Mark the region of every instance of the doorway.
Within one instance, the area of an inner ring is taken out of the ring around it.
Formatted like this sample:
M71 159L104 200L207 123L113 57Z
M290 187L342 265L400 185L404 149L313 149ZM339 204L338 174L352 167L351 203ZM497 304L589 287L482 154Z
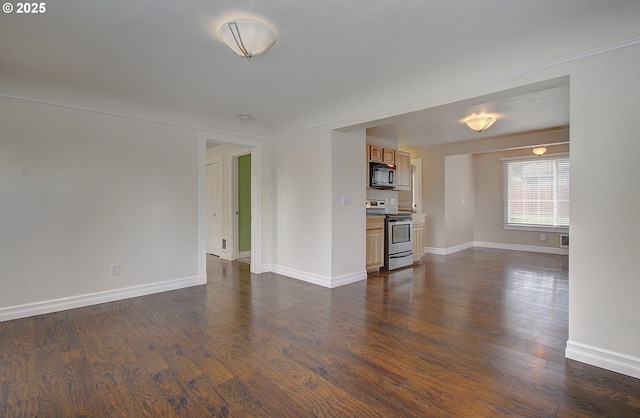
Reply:
M201 137L200 172L200 245L201 251L198 262L202 277L205 278L207 254L215 254L219 247L219 257L228 260L238 260L241 252L246 256L252 273L262 273L264 269L261 254L261 169L262 142L250 140L234 140L222 141L203 133ZM214 178L215 167L221 167L221 186L222 196L220 201L220 238L215 238L217 229L216 212L210 208L213 197L218 195L218 189L212 185L208 185L208 178ZM238 205L238 182L239 176L241 185L241 200L247 203ZM243 226L239 226L239 215L243 213ZM210 246L209 239L211 234L216 244ZM238 176L238 165L243 173ZM217 166L213 165L218 161L222 163ZM241 235L243 243L239 243Z
M216 158L206 166L206 220L207 236L206 249L207 253L218 256L221 256L222 244L222 162L221 158Z
M237 220L236 224L237 228L236 234L237 240L238 261L249 264L251 259L251 164L251 154L237 156L236 163L236 184Z

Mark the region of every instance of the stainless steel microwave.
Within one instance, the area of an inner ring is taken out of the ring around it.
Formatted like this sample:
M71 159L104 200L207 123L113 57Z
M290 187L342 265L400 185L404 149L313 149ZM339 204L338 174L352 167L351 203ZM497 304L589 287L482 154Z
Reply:
M395 188L396 184L396 171L395 167L386 164L376 163L370 163L370 187L384 189Z

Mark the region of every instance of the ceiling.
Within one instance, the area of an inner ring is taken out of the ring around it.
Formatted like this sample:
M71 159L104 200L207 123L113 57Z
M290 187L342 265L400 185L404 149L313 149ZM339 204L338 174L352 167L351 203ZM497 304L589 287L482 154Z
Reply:
M240 0L112 0L108 1L48 0L44 15L0 14L0 93L170 122L207 129L267 138L308 127L369 115L423 99L423 92L435 93L460 86L441 85L450 73L467 76L470 85L484 82L499 74L507 74L567 56L640 37L640 3L636 0L482 0L371 0L358 2L339 0L256 1ZM485 109L502 115L490 132L499 134L568 124L568 87L567 82L527 87L376 122L372 135L397 137L400 142L466 140L476 136L459 122L470 112ZM229 18L257 17L272 25L279 39L267 54L248 61L238 57L217 38L217 28ZM253 116L249 122L239 120L240 113ZM420 133L430 131L430 140Z
M401 145L407 147L434 145L484 138L488 136L498 136L568 126L569 122L569 77L560 78L464 100L371 122L373 126L367 129L367 136L397 141ZM478 115L485 114L493 116L497 121L487 130L479 133L468 128L464 123L464 119L474 114Z

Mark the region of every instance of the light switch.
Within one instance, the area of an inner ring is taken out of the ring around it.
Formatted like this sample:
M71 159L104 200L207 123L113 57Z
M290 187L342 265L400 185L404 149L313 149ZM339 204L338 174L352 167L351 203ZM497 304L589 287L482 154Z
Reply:
M342 198L342 204L345 205L350 205L351 203L351 197L349 196L343 195Z

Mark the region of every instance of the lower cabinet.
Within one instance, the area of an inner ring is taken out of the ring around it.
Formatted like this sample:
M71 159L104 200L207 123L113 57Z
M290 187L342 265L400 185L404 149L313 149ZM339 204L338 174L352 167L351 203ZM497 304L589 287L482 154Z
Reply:
M414 214L413 217L413 260L416 261L420 259L425 254L424 249L425 222L425 214Z
M367 216L366 237L366 271L377 270L384 265L384 216Z

